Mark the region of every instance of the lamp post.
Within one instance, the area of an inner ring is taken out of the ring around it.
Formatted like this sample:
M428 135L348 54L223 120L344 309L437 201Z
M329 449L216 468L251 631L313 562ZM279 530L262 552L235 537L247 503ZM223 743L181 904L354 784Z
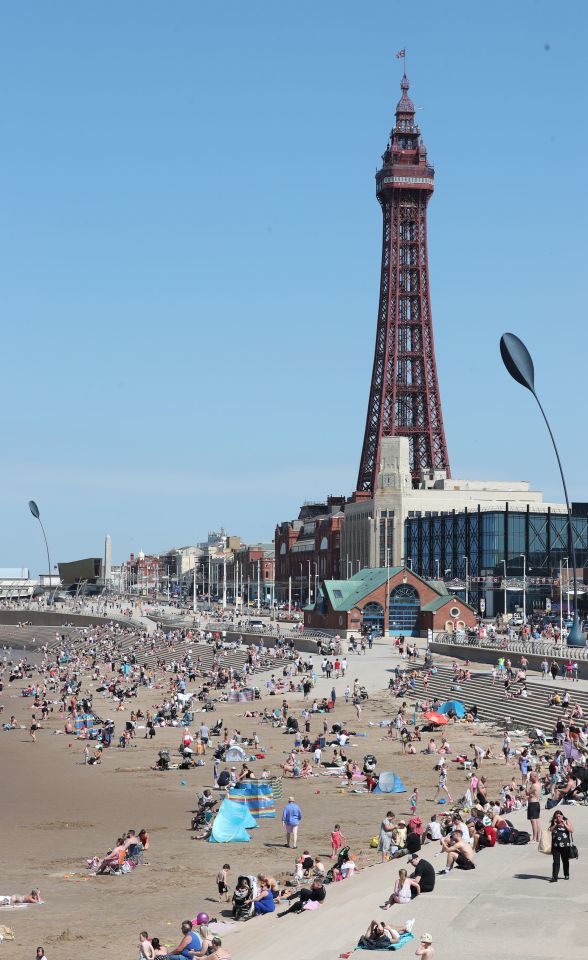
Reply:
M223 538L223 582L222 603L223 609L226 609L227 603L227 575L226 552L226 538Z
M29 509L32 515L39 521L42 530L46 548L48 567L49 574L48 587L50 592L51 586L51 564L48 543L43 524L40 517L40 511L35 501L31 500L28 503Z
M390 629L389 618L390 614L389 599L389 590L390 568L390 561L389 552L388 550L385 558L387 569L385 603L385 608L384 613L385 617L384 632L384 637L390 636Z
M569 621L570 615L569 588L569 558L565 557L567 558L563 558L563 562L566 568L566 602L567 618Z
M586 646L586 640L580 626L578 615L577 576L576 555L571 510L564 473L554 436L544 411L535 390L533 361L524 343L515 335L511 333L504 333L500 341L500 352L506 369L513 378L532 393L536 400L551 438L559 468L565 497L568 516L569 541L572 555L574 600L574 617L573 624L568 634L567 641L568 645L575 647L582 647Z
M563 567L562 560L560 557L560 595L559 599L560 613L560 633L559 642L562 643L563 641Z
M526 625L526 562L526 558L524 554L520 554L523 560L523 617L524 625Z
M503 559L504 571L504 614L505 620L507 613L507 564L506 559Z
M469 558L466 556L464 556L465 564L465 603L468 604L469 600L469 591L468 587L469 583L469 576L468 578L469 570Z
M440 573L439 574L440 560L438 559L435 560L436 568L436 580L439 581Z

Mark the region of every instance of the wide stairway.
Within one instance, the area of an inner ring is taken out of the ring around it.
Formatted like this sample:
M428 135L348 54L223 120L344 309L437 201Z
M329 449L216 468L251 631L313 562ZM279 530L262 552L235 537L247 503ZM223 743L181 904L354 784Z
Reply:
M417 677L415 690L407 695L421 699L433 700L436 696L443 701L453 699L463 702L466 709L475 704L478 709L478 720L495 723L503 726L508 717L510 727L527 730L533 727L540 727L545 733L550 733L556 721L565 710L560 707L547 705L550 693L558 691L562 697L567 689L571 704L580 704L584 717L588 716L588 691L582 690L579 682L541 684L527 679L527 698L506 698L503 683L497 679L493 684L490 673L473 672L470 680L461 682L459 690L453 689L453 669L437 664L437 672L430 676L427 689L423 686L422 676ZM520 685L513 684L515 692Z
M149 669L156 669L157 660L181 661L188 653L194 663L200 659L200 668L205 671L212 669L215 653L212 645L187 638L174 637L171 646L165 638L145 639L139 632L129 632L117 636L117 646L120 657L131 659L133 655L139 665L144 665ZM17 629L25 640L25 630L35 637L39 647L44 643L48 644L51 653L62 647L71 653L82 654L89 651L88 637L79 630L70 628L60 628L59 633L60 640L56 640L56 631L54 627L50 628L29 627ZM249 656L245 647L221 651L221 664L238 672L242 672ZM273 671L281 674L284 664L290 661L281 656L274 657L266 650L266 656L257 662L254 672ZM64 644L61 639L63 633L67 637ZM50 631L47 636L42 631Z

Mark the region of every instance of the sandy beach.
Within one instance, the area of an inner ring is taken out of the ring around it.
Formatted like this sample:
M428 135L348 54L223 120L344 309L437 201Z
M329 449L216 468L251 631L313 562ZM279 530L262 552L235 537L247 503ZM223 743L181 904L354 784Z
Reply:
M193 840L189 825L196 792L212 784L212 758L209 752L205 766L188 771L153 772L150 768L163 746L175 753L181 739L178 728L164 728L150 742L139 729L133 746L123 750L112 745L99 766L84 766L82 741L52 732L64 728L63 714L52 712L33 744L28 733L33 700L21 696L21 680L6 686L0 700L4 705L3 720L13 713L25 729L0 733L2 765L3 893L28 893L35 885L41 888L44 905L2 910L0 921L14 928L15 942L3 948L6 955L19 960L31 958L37 945L45 946L48 958L71 957L82 943L85 960L96 960L114 949L116 957L136 957L139 930L145 929L172 947L178 942L179 923L202 910L222 920L228 908L218 902L214 876L223 862L230 862L233 883L238 874L266 870L284 879L293 872L294 852L286 850L280 818L285 800L277 801L277 819L260 821L248 844L219 845ZM409 818L409 795L416 784L420 792L418 812L425 822L431 813L444 810L431 802L437 781L433 755L403 755L399 741L385 740L385 729L368 724L392 716L400 702L384 691L369 697L358 725L353 707L341 697L347 681L336 680L339 697L333 718L366 735L352 738L348 755L359 763L368 752L376 754L379 770L395 770L405 782L409 792L392 797L349 794L341 788L338 776L283 781L285 799L291 793L302 807L304 818L299 837L299 850L308 849L328 862L330 830L339 821L361 867L379 860L379 854L368 846L387 810L392 809L397 817ZM148 863L127 876L89 876L84 859L105 854L125 831L145 827L151 835ZM243 715L249 704L219 704L215 713L203 714L210 723L222 716L230 731L236 728L245 736L257 730L268 759L256 763L278 773L293 738ZM497 760L484 765L493 796L515 770ZM472 740L472 727L452 723L445 730L455 754ZM462 796L467 786L464 773L449 763L449 786L454 797ZM131 709L114 714L110 702L94 696L100 714L115 716L119 732ZM161 701L163 691L142 689L134 705L149 708ZM475 729L482 743L499 752L499 736L482 725ZM369 665L369 657L351 657L351 674L360 678ZM289 697L293 712L301 708L301 694ZM281 698L265 696L262 702L273 707ZM254 920L263 936L263 918Z

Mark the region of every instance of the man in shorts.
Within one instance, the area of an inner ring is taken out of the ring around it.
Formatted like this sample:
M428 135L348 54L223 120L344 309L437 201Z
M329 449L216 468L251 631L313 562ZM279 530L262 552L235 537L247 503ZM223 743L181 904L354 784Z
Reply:
M442 839L440 842L442 849L447 852L447 858L446 867L439 872L442 874L447 874L452 870L454 866L463 870L470 870L475 869L474 852L471 845L463 840L461 831L453 830L449 836Z
M525 791L527 798L527 819L531 825L532 831L532 842L539 842L541 835L541 827L540 822L541 808L540 804L541 796L541 785L537 773L532 772L529 777L529 782L526 787Z

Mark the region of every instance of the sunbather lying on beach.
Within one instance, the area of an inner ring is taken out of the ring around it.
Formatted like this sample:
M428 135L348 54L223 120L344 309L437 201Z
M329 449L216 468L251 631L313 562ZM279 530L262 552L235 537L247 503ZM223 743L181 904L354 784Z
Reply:
M0 906L9 906L21 904L38 903L42 903L40 892L38 888L32 890L31 894L27 895L10 895L4 896L0 895Z

